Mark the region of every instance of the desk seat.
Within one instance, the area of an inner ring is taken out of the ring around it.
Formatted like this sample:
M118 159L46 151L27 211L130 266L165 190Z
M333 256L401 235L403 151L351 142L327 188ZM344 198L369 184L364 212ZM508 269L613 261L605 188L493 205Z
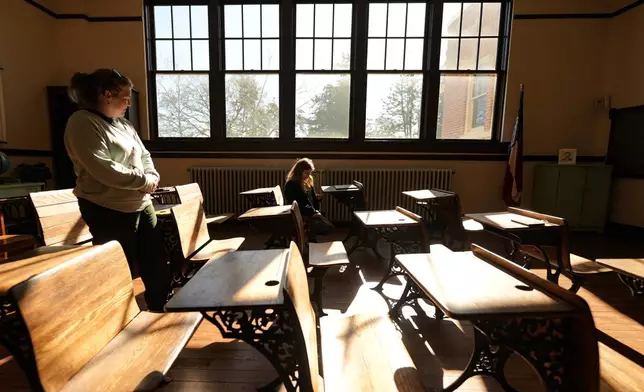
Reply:
M386 314L369 313L343 317L325 317L320 319L321 341L325 391L361 391L404 392L424 391L419 374L392 322Z
M199 263L206 262L212 259L217 259L229 252L237 250L246 239L243 237L234 237L229 239L219 240L212 240L190 258L190 261Z
M610 268L601 265L592 260L570 253L570 263L574 274L586 275L610 272ZM525 254L535 259L545 262L541 253L535 246L527 245L523 245L519 247L520 252ZM557 265L558 257L555 247L549 246L541 247L545 252L551 264Z
M225 222L234 216L234 213L223 213L225 214L213 215L206 215L206 223L209 227L212 224L220 224Z
M347 253L342 241L332 241L334 242L317 243L309 242L309 266L321 268L322 267L329 267L349 264L349 261Z
M83 392L91 390L107 392L121 392L149 390L153 390L161 384L167 372L200 323L203 316L199 313L154 313L143 311L138 314L129 324L71 379L61 392L69 392L76 391Z

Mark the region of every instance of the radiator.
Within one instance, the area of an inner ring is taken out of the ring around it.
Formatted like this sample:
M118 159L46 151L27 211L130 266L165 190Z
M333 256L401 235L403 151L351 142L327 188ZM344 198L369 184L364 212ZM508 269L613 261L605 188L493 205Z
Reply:
M390 209L400 206L414 211L413 200L402 194L403 191L433 188L451 190L452 186L453 169L424 168L420 169L387 169L332 169L320 170L314 173L316 189L319 193L321 185L351 184L354 179L364 184L368 208L371 210ZM250 168L212 167L191 167L190 172L191 182L196 182L200 185L204 198L204 207L207 213L212 214L230 212L241 214L251 207L248 201L240 195L240 192L257 188L272 187L279 184L283 190L288 168ZM346 206L337 203L333 198L327 195L322 202L321 209L330 220L338 222L351 220Z
M403 191L435 188L436 189L451 190L453 169L434 169L430 168L416 169L388 169L359 169L355 170L339 169L331 169L324 172L322 185L351 184L354 179L364 184L367 207L370 210L394 209L397 205L415 212L413 199L402 194ZM350 217L347 207L339 204L331 197L326 196L323 201L321 209L332 222L349 221Z

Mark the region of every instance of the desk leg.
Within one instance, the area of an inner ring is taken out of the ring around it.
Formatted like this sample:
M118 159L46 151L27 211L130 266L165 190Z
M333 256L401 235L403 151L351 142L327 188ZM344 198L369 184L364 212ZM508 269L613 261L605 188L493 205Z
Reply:
M33 391L43 391L39 378L35 361L34 354L29 333L18 310L12 301L6 297L0 297L0 343L5 347L18 363L27 377Z
M300 383L298 368L297 353L301 351L291 318L291 312L283 307L251 310L233 311L222 310L211 312L202 312L205 319L217 326L224 338L232 338L242 340L252 346L268 359L276 370L282 383L289 392L296 392ZM276 384L276 380L266 386L259 389L263 390Z
M625 284L628 288L633 296L644 295L644 280L635 278L622 274L618 273L618 276L621 282Z
M510 350L502 346L496 346L492 345L488 338L484 335L476 328L474 328L474 350L466 368L459 378L442 391L449 392L454 391L464 383L468 378L479 375L487 375L497 380L505 391L517 392L510 386L505 377L504 372L505 364L510 354Z
M402 318L402 308L407 305L411 306L418 312L422 312L422 309L418 303L418 299L424 299L431 303L433 303L416 284L411 278L407 277L407 284L399 300L393 300L386 298L385 299L391 310L389 313L390 317L394 320ZM434 304L435 312L435 318L441 321L444 317L444 313ZM394 304L390 305L390 300Z
M565 319L552 319L540 318L536 319L522 318L514 319L484 320L474 320L475 336L482 335L486 336L488 348L474 353L470 362L469 369L473 361L475 370L480 363L485 367L483 373L493 375L505 390L514 391L507 383L503 374L503 367L508 356L510 350L520 355L536 369L548 391L554 392L565 391L569 383L567 379L572 372L569 365L575 358L575 353L570 351L566 342L572 332L569 321ZM475 349L481 347L481 336L477 344L475 339ZM470 372L470 376L476 374L481 374L481 369L477 372ZM497 346L496 353L489 348ZM450 386L450 391L455 389ZM488 342L492 343L491 347Z
M412 235L408 232L388 229L378 229L378 235L390 244L390 253L389 264L386 272L374 290L382 290L383 287L386 281L396 276L404 275L402 268L396 263L395 256L399 254L422 253L422 244L418 241L400 238L402 237Z

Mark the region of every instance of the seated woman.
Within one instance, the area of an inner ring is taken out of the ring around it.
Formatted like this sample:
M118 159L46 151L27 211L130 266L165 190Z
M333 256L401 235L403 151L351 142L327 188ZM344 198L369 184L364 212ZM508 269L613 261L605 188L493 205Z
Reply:
M295 201L297 201L300 211L308 226L308 235L310 241L315 241L315 234L325 234L332 226L330 222L322 216L319 210L319 203L320 197L315 194L313 178L311 174L315 169L312 160L308 158L302 158L297 161L288 174L285 186L285 198L287 203L291 204Z

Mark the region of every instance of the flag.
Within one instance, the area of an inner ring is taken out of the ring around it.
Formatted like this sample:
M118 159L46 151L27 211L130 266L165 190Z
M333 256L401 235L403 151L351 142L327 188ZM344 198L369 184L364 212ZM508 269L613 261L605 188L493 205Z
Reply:
M524 90L523 85L521 85L519 107L516 122L513 131L512 139L509 148L509 155L506 167L503 189L503 198L508 206L517 206L520 204L523 187L523 120Z

